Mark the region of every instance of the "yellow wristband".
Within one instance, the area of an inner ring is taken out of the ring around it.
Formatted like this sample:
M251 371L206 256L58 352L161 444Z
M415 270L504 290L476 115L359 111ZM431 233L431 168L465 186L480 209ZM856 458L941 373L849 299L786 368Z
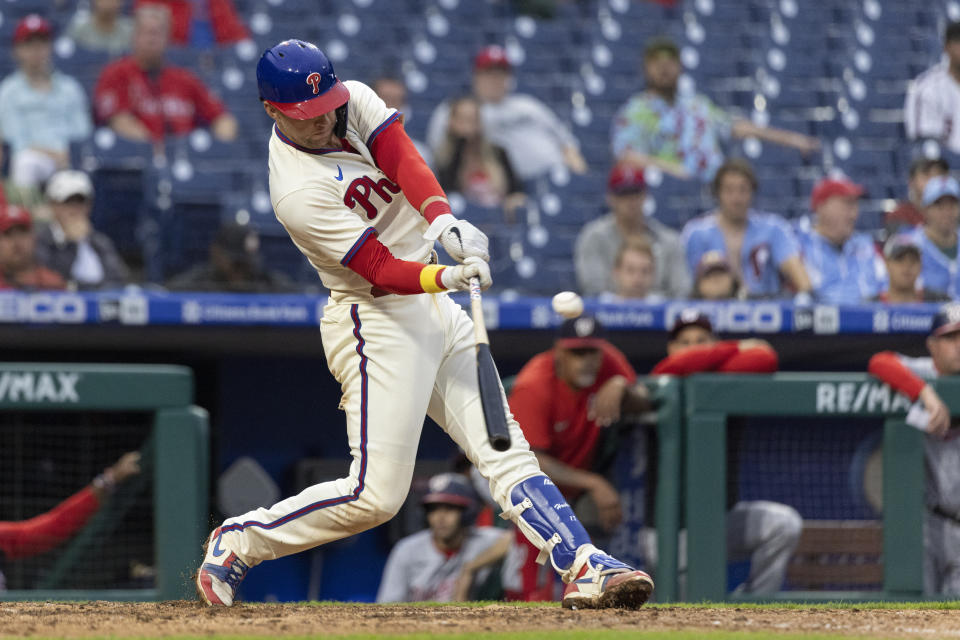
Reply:
M423 267L420 273L420 284L424 292L429 293L435 293L447 290L439 283L439 278L440 272L446 267L439 265L428 265Z

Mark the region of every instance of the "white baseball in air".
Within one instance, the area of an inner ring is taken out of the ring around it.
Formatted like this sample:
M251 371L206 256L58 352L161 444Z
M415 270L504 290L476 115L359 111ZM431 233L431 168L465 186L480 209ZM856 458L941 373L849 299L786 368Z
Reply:
M578 317L583 313L584 307L582 298L577 293L570 291L563 291L555 295L552 299L552 307L555 312L566 318L574 318Z

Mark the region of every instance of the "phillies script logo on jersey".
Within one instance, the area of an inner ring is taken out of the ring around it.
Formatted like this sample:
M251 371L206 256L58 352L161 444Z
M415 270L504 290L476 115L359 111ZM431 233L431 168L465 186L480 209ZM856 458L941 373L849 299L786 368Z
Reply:
M316 72L311 72L306 79L306 83L313 85L313 92L315 95L319 94L319 86L321 81L321 77L320 73Z
M372 220L378 215L378 209L371 201L371 196L375 193L383 202L388 204L392 202L392 194L398 194L402 191L398 185L386 178L375 181L366 175L352 181L346 190L344 198L344 204L351 209L358 205L364 210L368 219Z

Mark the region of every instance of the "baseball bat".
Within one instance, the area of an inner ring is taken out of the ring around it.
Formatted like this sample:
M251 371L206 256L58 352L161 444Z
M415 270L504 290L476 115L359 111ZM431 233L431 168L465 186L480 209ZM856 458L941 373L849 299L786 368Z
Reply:
M497 452L509 449L511 443L502 398L499 377L490 349L483 314L479 279L470 278L470 289L471 308L477 353L477 365L480 399L490 444Z

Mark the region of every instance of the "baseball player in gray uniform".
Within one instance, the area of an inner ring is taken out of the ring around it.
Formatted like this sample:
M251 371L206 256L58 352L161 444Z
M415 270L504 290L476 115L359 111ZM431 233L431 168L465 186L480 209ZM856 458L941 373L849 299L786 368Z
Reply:
M493 527L479 527L471 524L478 511L479 500L468 478L458 473L442 473L430 479L428 492L423 499L428 528L408 536L397 542L389 556L377 595L377 602L400 602L423 601L445 602L457 599L458 582L465 573L472 584L480 584L490 576L489 566L472 571L475 560L499 544L506 549L513 537L513 532Z
M654 589L651 578L597 549L552 481L543 473L502 397L513 447L497 452L489 443L479 396L473 323L446 292L467 290L475 277L483 289L491 285L486 236L472 225L453 216L446 196L403 129L402 118L363 83L338 79L329 60L315 44L288 39L265 51L257 66L258 87L265 110L275 123L269 145L269 185L275 214L331 292L322 317L321 335L329 369L340 384L352 461L348 477L315 485L277 504L228 519L211 533L196 582L201 599L211 605L230 606L248 569L264 561L295 553L372 528L394 517L408 493L425 413L446 430L487 480L504 518L512 520L540 551L540 562L550 562L566 584L562 605L569 607L639 607ZM437 239L458 265L438 265L433 247Z
M869 372L898 391L921 403L926 413L925 465L926 481L925 499L927 511L924 527L924 587L927 594L960 595L960 436L955 420L952 424L949 411L937 393L927 382L938 377L960 374L960 304L953 303L945 306L935 315L926 345L931 357L913 358L889 351L878 353L869 362Z

